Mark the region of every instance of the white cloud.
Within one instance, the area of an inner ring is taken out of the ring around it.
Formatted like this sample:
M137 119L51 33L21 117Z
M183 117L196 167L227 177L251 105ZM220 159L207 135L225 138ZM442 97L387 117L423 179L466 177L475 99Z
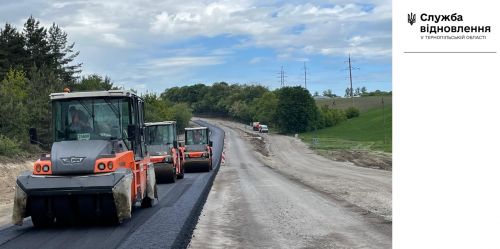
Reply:
M103 40L108 43L121 47L125 47L127 44L127 42L123 39L114 34L110 33L106 33L104 34L103 35Z
M223 57L213 56L182 56L180 57L162 58L150 60L146 65L151 66L157 68L182 67L192 67L205 66L216 65L224 63Z

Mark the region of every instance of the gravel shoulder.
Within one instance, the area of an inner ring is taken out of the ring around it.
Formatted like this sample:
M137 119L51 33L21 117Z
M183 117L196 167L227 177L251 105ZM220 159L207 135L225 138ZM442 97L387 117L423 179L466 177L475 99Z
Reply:
M211 123L231 128L249 141L259 153L255 153L258 159L267 166L288 177L339 200L344 200L366 211L382 217L388 222L392 222L392 172L390 171L355 166L355 164L349 162L335 161L317 154L298 138L274 134L260 134L251 130L250 126L224 120L210 119Z
M2 173L0 176L0 226L10 224L11 220L13 199L16 183L17 176L23 171L28 170L32 170L34 160L28 160L24 159L20 162L3 158L0 158L0 170Z
M226 163L222 164L194 232L189 248L392 248L392 225L381 218L365 211L345 201L334 198L288 176L262 162L242 131L218 124L226 131Z

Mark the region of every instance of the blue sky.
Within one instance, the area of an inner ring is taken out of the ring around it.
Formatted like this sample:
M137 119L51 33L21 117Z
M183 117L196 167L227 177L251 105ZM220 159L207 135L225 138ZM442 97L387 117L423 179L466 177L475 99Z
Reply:
M282 65L286 75L286 85L303 85L304 79L303 65L305 61L308 69L308 88L311 92L331 89L342 96L348 84L347 57L350 52L355 67L360 69L353 71L353 87L365 86L370 90L392 90L391 0L336 1L216 1L154 1L110 0L104 1L20 0L0 3L0 21L10 23L19 28L31 14L45 26L49 26L53 22L61 26L68 34L70 41L74 41L76 49L80 51L78 61L83 62L83 74L97 73L110 76L117 85L136 89L142 92L160 92L170 87L198 83L209 84L220 81L231 83L261 84L272 89L279 87L279 72Z

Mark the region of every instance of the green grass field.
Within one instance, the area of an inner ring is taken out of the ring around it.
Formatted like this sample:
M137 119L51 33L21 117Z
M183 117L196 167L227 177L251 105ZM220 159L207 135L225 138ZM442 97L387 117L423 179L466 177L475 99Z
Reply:
M359 97L353 98L354 102L354 106L363 112L373 109L382 107L382 96L369 96L367 97ZM332 99L325 99L317 100L316 103L318 107L323 107L321 106L327 105L331 108L336 109L345 109L351 106L352 100L349 98L336 98ZM392 106L392 96L383 96L384 102L386 106Z
M372 97L366 97L371 99L364 100L364 98L356 98L365 111L361 110L360 116L344 122L336 126L300 134L301 139L310 144L313 137L319 138L319 144L314 148L326 150L338 150L342 149L349 150L374 150L379 151L392 152L392 101L388 104L384 96L385 108L384 112L381 105L371 105L368 103L376 103ZM385 125L384 127L383 114L385 113ZM386 143L384 143L384 136L386 136Z

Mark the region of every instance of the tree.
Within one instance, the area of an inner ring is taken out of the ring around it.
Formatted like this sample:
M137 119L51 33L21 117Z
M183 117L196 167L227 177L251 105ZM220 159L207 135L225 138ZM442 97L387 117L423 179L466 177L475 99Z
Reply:
M3 80L0 85L0 116L2 117L0 120L0 134L4 134L8 137L13 138L19 141L24 141L27 139L28 111L27 103L28 95L26 90L27 80L25 74L22 70L10 69Z
M188 105L184 103L178 103L172 106L169 102L164 100L160 97L153 93L149 93L142 96L145 102L145 122L156 122L174 120L177 122L177 127L178 131L180 131L187 127L192 116L192 112Z
M28 65L27 69L33 67L41 68L43 66L52 66L52 61L50 53L50 47L47 40L47 31L44 27L40 25L39 21L32 16L30 16L24 25L24 33L23 33L26 43L26 48L29 58Z
M355 90L354 96L355 95L356 96L360 96L361 94L360 88L358 86Z
M364 85L361 89L362 96L363 95L367 93L367 89Z
M280 132L287 133L303 132L316 127L311 127L316 124L318 117L318 110L314 100L307 90L299 86L296 87L283 87L277 91L278 101L276 111L276 122L280 131Z
M92 75L84 76L78 81L73 84L68 84L69 87L74 91L94 91L111 90L115 90L119 88L115 86L114 86L111 80L108 76L103 77L99 75L95 74L90 74Z
M3 29L0 30L0 79L3 79L7 73L11 68L22 70L28 59L27 53L25 49L25 40L23 36L13 27L8 23L6 23Z
M349 88L346 88L344 97L350 97L351 95L351 88L347 87Z
M323 91L323 96L329 97L332 98L336 95L334 94L333 94L331 89L326 89L328 90Z
M273 92L266 92L259 98L255 100L255 109L254 120L269 124L274 123L275 123L276 115L276 111L278 103L278 99L276 94Z
M144 100L145 104L145 122L157 122L161 121L172 120L173 116L174 116L173 112L169 107L166 102L161 100L155 93L149 93L142 96Z
M191 121L192 115L192 111L186 103L177 103L171 107L173 114L173 118L177 123L177 127L178 131L183 131L189 124L190 119Z
M69 64L79 55L79 51L73 51L75 43L67 45L67 34L57 25L54 22L49 29L48 43L50 50L51 59L54 60L50 63L56 68L54 68L61 79L66 82L72 82L76 79L74 75L81 72L82 63L71 65Z
M315 91L313 96L316 97L320 96L319 95L318 91Z
M60 80L52 69L46 66L43 66L39 68L35 66L27 73L29 80L29 86L27 90L29 95L27 103L28 103L29 117L29 127L37 128L39 140L45 149L50 149L52 138L52 132L50 127L52 115L49 95L55 92L61 92L66 85Z

